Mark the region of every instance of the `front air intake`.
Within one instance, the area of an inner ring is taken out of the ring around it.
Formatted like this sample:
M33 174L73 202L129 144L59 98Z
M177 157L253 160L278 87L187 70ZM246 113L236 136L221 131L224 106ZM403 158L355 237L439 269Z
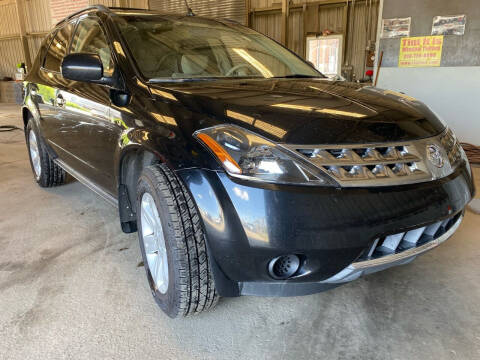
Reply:
M435 223L408 231L389 235L384 237L378 238L374 241L373 245L360 256L358 261L364 261L381 258L393 254L399 254L407 250L423 246L424 245L435 240L444 234L457 223L462 214L460 213L446 219L435 222Z

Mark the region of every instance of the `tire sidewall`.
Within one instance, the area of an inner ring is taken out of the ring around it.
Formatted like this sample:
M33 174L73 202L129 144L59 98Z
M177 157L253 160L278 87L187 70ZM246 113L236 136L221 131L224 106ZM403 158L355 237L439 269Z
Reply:
M178 286L178 279L180 275L178 271L177 258L172 250L175 239L175 235L169 217L169 212L165 200L155 189L154 183L148 174L143 174L139 180L137 190L136 210L138 228L139 242L140 248L148 282L153 296L160 307L167 315L173 318L177 316L179 311L179 304L178 300L180 296ZM169 283L165 295L155 289L155 284L147 262L146 254L142 238L143 238L141 218L141 203L144 192L148 192L153 198L158 211L164 235L167 254Z

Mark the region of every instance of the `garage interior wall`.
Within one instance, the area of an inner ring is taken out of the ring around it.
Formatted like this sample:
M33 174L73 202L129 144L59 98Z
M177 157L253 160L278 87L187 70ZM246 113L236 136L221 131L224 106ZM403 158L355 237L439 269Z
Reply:
M24 49L28 49L29 61L33 62L37 52L44 37L53 26L49 0L0 0L0 79L7 77L14 77L16 65L21 62L29 64ZM108 6L130 7L137 8L148 8L148 0L89 0L89 4L102 4ZM19 10L20 12L20 17L24 23L24 33L22 33L22 29L19 18ZM24 40L27 44L26 48L23 44Z
M46 32L51 26L51 19L50 15L49 2L44 0L28 0L22 8L24 15L23 17L25 32L22 39L21 34L21 29L17 12L18 11L16 2L9 0L0 0L0 52L1 56L0 67L0 78L7 76L13 77L17 63L26 62L24 54L24 48L23 41L27 42L28 46L29 58L33 59Z
M225 18L233 20L245 25L246 15L246 4L245 0L188 0L188 4L196 15L217 18ZM157 10L169 13L173 13L182 14L186 13L186 8L184 0L171 0L167 1L163 0L150 0L150 9Z
M247 6L249 14L248 20L250 27L284 44L302 57L306 57L305 49L306 35L320 35L323 31L327 30L334 34L344 34L344 51L342 73L347 79L352 80L360 79L364 77L366 66L367 50L374 50L377 31L379 0L326 0L320 1L306 0L247 0Z
M394 18L411 17L411 36L422 36L431 35L433 20L434 16L460 15L465 14L467 21L464 35L445 35L444 38L441 67L398 68L398 57L401 38L385 39L379 39L379 50L385 52L378 82L379 87L403 92L424 102L448 124L462 141L480 145L480 129L479 112L477 104L480 93L480 9L478 0L461 0L457 1L443 0L426 0L422 1L414 0L384 0L382 18L387 19Z
M349 79L359 79L364 77L366 65L367 48L374 49L377 27L379 0L326 0L320 1L304 0L190 0L188 2L195 14L202 16L231 19L248 26L286 45L300 56L305 57L305 48L306 36L312 34L319 34L326 29L337 34L342 34L347 38L344 42L343 73ZM150 0L150 9L174 13L185 13L185 5L184 0Z
M373 49L377 30L378 6L379 0L324 0L320 1L300 0L190 0L189 4L195 13L201 16L228 18L249 26L283 43L300 56L305 57L305 46L306 36L318 34L325 30L344 35L343 75L351 80L363 78L366 66L367 49ZM3 58L0 64L0 79L6 76L13 77L16 63L33 61L43 38L52 26L50 11L50 0L0 0L0 52ZM102 4L108 6L147 8L168 12L179 13L185 12L184 0L89 0L90 4ZM23 14L26 32L22 35L17 13L17 1ZM29 55L29 60L24 55L24 47L22 41L26 41Z

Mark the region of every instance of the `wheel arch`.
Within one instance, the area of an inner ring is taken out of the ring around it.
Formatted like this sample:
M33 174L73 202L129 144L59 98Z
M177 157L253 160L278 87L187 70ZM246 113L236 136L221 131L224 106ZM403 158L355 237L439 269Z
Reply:
M30 118L33 119L34 119L34 117L32 113L28 107L27 106L23 106L22 109L22 118L24 126L25 129L27 125Z
M144 146L140 145L131 145L123 149L119 157L117 173L118 175L118 205L122 230L126 233L134 232L137 230L136 217L136 189L137 183L143 168L158 163L166 162L163 156Z

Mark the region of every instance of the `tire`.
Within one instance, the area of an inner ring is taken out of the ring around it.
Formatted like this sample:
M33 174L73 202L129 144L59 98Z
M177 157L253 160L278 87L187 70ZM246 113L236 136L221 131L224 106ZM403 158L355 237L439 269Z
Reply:
M35 181L42 187L51 187L61 185L65 183L66 173L62 168L57 165L49 155L46 150L42 140L34 124L32 119L29 119L25 131L27 148L31 166Z
M149 284L153 295L160 308L170 317L187 316L199 313L214 307L219 299L216 290L207 252L205 238L199 215L193 200L184 185L165 164L148 166L143 170L137 185L137 195L136 210L140 247ZM156 232L154 228L158 230L158 234L163 234L164 246L161 245L161 239L157 236L155 241L152 240ZM158 218L159 224L152 226L149 214ZM159 250L152 253L152 241ZM161 258L166 258L167 264L167 270ZM146 247L149 254L147 259ZM155 263L155 253L157 257Z

